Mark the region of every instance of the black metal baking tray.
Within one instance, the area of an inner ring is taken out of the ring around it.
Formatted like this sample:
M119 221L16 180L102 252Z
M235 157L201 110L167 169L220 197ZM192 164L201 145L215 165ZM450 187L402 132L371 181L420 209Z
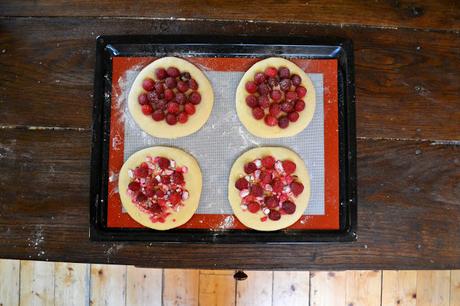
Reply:
M355 104L353 49L351 40L332 37L323 38L311 37L248 37L244 36L234 37L212 36L150 36L98 36L96 43L96 63L94 85L94 95L92 135L90 206L90 239L97 241L138 241L176 243L297 243L320 242L349 242L357 239L357 184L356 161ZM286 56L300 58L323 59L338 59L339 155L339 209L340 226L338 230L283 230L271 232L262 232L251 230L234 230L212 231L204 229L176 229L165 231L158 231L146 228L107 228L108 153L109 153L112 58L118 56L164 56L171 55L180 56L184 54L205 57L228 57L229 53L233 57L253 57Z

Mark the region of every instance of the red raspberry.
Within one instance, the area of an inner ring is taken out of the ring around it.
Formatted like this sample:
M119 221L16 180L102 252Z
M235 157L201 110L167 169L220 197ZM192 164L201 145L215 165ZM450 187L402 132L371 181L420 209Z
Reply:
M268 216L270 220L277 221L281 218L281 215L279 211L274 210L270 210L270 212Z
M180 107L178 103L173 102L169 102L167 106L167 112L171 114L176 114L180 112Z
M165 83L166 87L172 89L176 87L177 85L176 79L172 77L169 77L165 79Z
M281 110L281 108L279 104L275 103L274 103L270 105L269 112L272 116L276 117L280 114Z
M156 203L155 203L148 209L151 213L156 214L160 214L162 211L161 206Z
M266 156L262 158L262 165L267 169L272 169L275 163L275 158L271 156Z
M278 199L274 196L266 196L264 200L266 207L271 209L277 207L279 203Z
M272 187L274 192L279 193L283 191L284 185L281 180L277 179L276 179L273 184Z
M283 116L278 119L278 126L283 129L287 128L289 124L289 120L287 116Z
M167 158L163 157L159 157L157 162L159 167L164 170L168 168L169 168L170 164L170 160Z
M165 194L161 189L157 189L155 193L155 194L158 198L162 198L166 195Z
M155 85L155 81L154 80L150 78L147 78L143 80L142 85L143 89L147 91L151 91L153 90Z
M289 160L284 160L282 163L283 168L284 170L287 174L291 174L295 172L296 168L296 164L293 162Z
M291 81L288 79L284 79L280 81L279 85L281 90L286 92L287 91L291 88Z
M134 171L135 178L136 177L141 178L146 178L148 175L148 168L141 167L137 167Z
M155 92L158 94L160 94L164 92L164 84L162 83L156 83L155 86Z
M260 84L257 88L257 90L260 95L264 95L264 96L269 94L270 90L269 86L267 84L264 83Z
M301 86L300 86L296 88L296 92L299 98L303 98L306 94L307 93L307 89L305 87Z
M277 125L278 121L277 118L271 115L266 115L264 120L267 125L269 126L273 126Z
M170 89L166 89L164 92L164 98L166 101L170 101L174 99L175 96L174 91Z
M287 113L291 112L294 108L294 104L291 102L283 102L281 105L281 110Z
M286 101L294 101L299 98L298 97L298 96L296 92L290 91L286 93Z
M184 183L185 182L184 177L182 173L175 171L177 172L175 172L171 175L171 179L173 183L180 185Z
M183 124L187 122L188 120L188 114L185 112L181 112L177 117L178 122Z
M177 68L173 67L168 67L166 71L168 75L169 76L175 78L180 76L180 72Z
M247 189L249 184L247 180L243 177L241 178L239 178L235 183L235 188L237 188L239 190Z
M257 107L258 103L258 100L256 96L252 95L248 95L245 100L246 100L246 104L251 108L253 108Z
M164 185L170 184L170 180L171 180L170 176L166 175L162 176L161 177L161 183L166 184Z
M266 96L259 96L258 101L258 105L262 108L264 109L269 107L270 105L270 101L268 97Z
M196 80L192 79L191 78L188 82L189 87L193 90L197 90L199 87L198 82L197 84Z
M298 113L294 111L294 112L289 113L288 116L289 121L294 122L296 122L299 118L299 113Z
M144 94L140 94L138 97L138 103L141 105L147 104L149 101L147 94L143 93Z
M274 101L278 101L281 100L282 96L282 94L280 90L273 90L271 93L271 97Z
M138 182L134 181L130 183L129 182L128 188L129 190L134 191L138 191L140 188L140 184Z
M142 193L139 193L136 197L136 202L141 203L146 201L147 199L146 195L141 192Z
M296 209L296 205L292 202L290 201L286 201L282 203L282 208L286 213L287 214L292 214L294 213Z
M280 67L278 71L278 74L281 79L286 79L290 78L290 70L286 67Z
M296 101L294 108L297 112L299 112L305 109L305 103L304 101L299 99L299 100Z
M304 188L303 184L299 182L292 182L290 185L291 190L294 195L297 196L301 194L303 192Z
M170 125L175 125L177 123L177 119L175 115L173 114L167 114L166 117L166 122Z
M248 211L252 213L257 213L260 209L260 204L254 201L252 202L251 202L247 205L248 207Z
M200 103L201 101L201 95L197 92L192 92L189 97L189 100L192 104L196 105Z
M177 94L176 92L175 98L176 102L182 105L183 103L184 105L187 101L187 98L184 93L178 92Z
M177 87L180 92L185 93L189 88L189 87L188 83L181 81L180 80L177 84Z
M156 92L151 92L147 93L147 98L150 103L155 103L159 100L158 95Z
M264 118L264 116L265 114L263 109L259 107L257 107L252 109L252 113L253 117L257 120L262 120L260 119Z
M165 69L163 68L157 68L155 72L155 76L156 74L157 79L162 80L166 78L168 74L167 73Z
M255 197L259 197L263 196L264 192L263 188L259 185L253 185L250 190L250 194L254 196Z
M259 72L255 74L254 78L254 82L258 85L264 83L264 82L266 79L265 75L263 73Z
M278 72L276 68L274 67L267 67L265 70L265 75L268 77L276 77Z
M153 111L153 109L151 105L149 104L144 104L146 105L142 105L142 113L145 115L150 115Z
M173 205L178 204L181 200L181 195L178 193L175 192L170 194L169 200Z
M301 79L299 75L295 74L294 73L291 77L291 81L294 86L299 86L301 83Z
M156 110L153 114L152 116L153 120L158 121L160 121L164 119L165 117L163 110L159 109L161 110Z
M257 86L254 81L249 81L245 84L245 88L247 92L251 93L255 93L257 90Z
M252 162L248 162L250 163L245 164L244 169L245 173L250 174L257 170L257 166Z
M186 103L184 107L185 112L190 115L193 115L196 111L195 107L194 105L190 103Z
M264 184L270 184L272 180L272 174L268 171L262 171L260 175L260 181Z

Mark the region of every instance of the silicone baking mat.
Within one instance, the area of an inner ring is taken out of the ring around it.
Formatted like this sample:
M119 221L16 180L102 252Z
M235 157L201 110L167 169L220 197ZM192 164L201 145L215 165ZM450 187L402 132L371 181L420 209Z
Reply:
M150 57L114 57L112 63L112 83L110 133L107 228L138 228L143 226L135 221L123 210L118 192L118 173L124 161L132 154L141 149L157 145L177 147L190 153L198 160L203 176L203 187L199 207L192 219L180 228L189 228L217 230L234 229L246 229L233 215L227 196L227 188L229 171L234 160L241 154L251 148L259 146L281 146L289 148L301 156L309 171L311 183L311 193L309 204L302 217L289 228L311 230L330 230L339 228L339 188L337 66L337 59L291 59L306 72L313 82L316 93L316 107L312 121L306 129L294 137L271 139L258 138L250 134L239 121L235 108L235 96L236 88L244 72L259 59L249 58L207 58L191 57L186 59L199 67L206 75L212 83L215 96L214 106L209 120L198 132L189 136L170 140L153 137L142 131L133 120L127 108L127 97L132 83L140 70L156 58Z

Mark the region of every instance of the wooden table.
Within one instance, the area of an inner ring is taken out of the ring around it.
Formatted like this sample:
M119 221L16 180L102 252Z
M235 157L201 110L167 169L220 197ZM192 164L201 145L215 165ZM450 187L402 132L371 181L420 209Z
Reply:
M362 1L333 1L325 7L313 1L263 4L259 3L208 1L209 7L200 7L180 1L157 1L153 4L138 0L134 5L122 0L66 3L52 0L30 1L0 1L0 208L0 257L7 258L127 264L162 267L285 269L460 269L460 4L456 1L405 1L381 2L371 5ZM102 243L88 241L91 120L95 39L99 34L147 34L163 34L334 35L351 38L355 45L357 109L359 204L358 242L353 243L297 245L179 245L132 243Z

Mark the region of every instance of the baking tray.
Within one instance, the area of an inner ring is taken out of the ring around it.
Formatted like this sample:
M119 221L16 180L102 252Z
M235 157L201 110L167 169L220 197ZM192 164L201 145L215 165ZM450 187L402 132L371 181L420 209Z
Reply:
M355 101L354 90L353 50L351 41L339 38L287 37L230 37L197 36L101 36L96 39L96 64L94 86L93 132L91 170L90 209L90 240L167 242L176 243L184 242L221 243L295 243L318 242L340 242L356 240L357 217L356 170ZM188 57L221 57L262 58L277 56L299 59L337 59L338 116L339 196L337 205L339 212L339 226L337 230L283 230L272 232L260 232L252 230L226 229L220 230L182 228L165 231L157 231L146 228L115 228L107 226L107 206L109 174L108 170L110 141L110 116L112 88L112 62L115 57L159 57L169 55Z

